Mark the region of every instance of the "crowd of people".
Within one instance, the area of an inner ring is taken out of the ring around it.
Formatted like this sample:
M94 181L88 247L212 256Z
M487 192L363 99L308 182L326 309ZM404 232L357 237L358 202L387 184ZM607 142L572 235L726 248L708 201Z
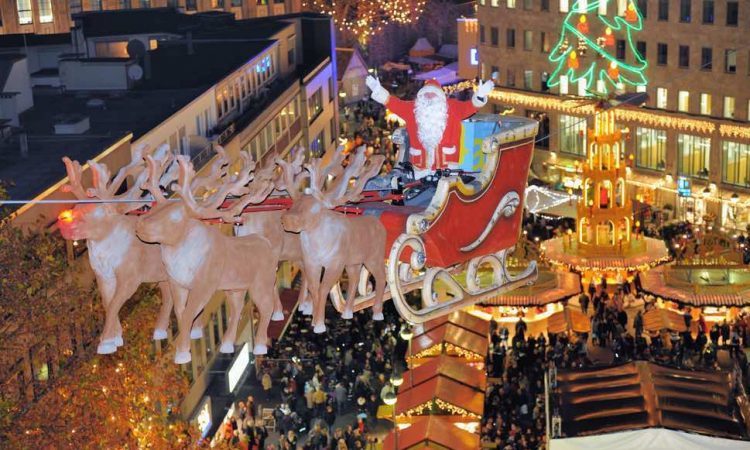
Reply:
M234 417L225 424L221 439L250 450L271 448L275 450L341 450L364 449L375 440L369 433L376 423L376 412L382 401L381 393L396 364L401 368L406 351L404 340L397 338L401 322L391 305L385 305L385 321L372 321L370 311L354 315L353 320L343 321L335 311L328 311L327 333L313 334L309 316L296 314L281 340L269 346L269 353L258 375L260 384L268 391L280 391L280 401L273 411L273 422L279 438L277 442L270 442L265 434L263 442L253 438L257 433L252 428L248 431L240 424L257 422L257 413L247 414L249 402L236 404Z

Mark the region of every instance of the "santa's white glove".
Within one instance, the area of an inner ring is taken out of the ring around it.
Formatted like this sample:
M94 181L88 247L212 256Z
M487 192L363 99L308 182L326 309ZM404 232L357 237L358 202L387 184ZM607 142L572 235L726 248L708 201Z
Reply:
M371 98L375 101L384 105L387 102L389 95L386 89L382 87L380 83L374 76L368 75L366 79L366 84L371 91Z
M481 108L486 104L488 100L487 96L493 90L494 86L494 81L488 80L481 84L477 89L472 99L472 104L477 108Z

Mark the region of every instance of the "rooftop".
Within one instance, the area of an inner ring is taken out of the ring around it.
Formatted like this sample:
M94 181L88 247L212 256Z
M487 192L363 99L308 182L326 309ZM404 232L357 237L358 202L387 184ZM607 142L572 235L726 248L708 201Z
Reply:
M92 11L74 14L73 19L87 37L93 37L151 33L178 33L194 27L198 19L193 15L183 14L172 8L149 8L143 9Z
M29 47L44 45L67 45L71 44L71 37L70 33L63 33L61 34L12 34L0 35L0 48L6 48Z

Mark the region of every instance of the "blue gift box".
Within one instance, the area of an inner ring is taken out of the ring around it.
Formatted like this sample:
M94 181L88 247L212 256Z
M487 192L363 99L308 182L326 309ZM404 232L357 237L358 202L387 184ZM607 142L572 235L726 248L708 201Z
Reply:
M500 116L493 114L477 114L471 118L463 120L461 126L460 152L459 167L461 170L469 172L477 172L481 170L485 161L485 155L482 151L481 145L484 139L500 131L500 127L498 123Z

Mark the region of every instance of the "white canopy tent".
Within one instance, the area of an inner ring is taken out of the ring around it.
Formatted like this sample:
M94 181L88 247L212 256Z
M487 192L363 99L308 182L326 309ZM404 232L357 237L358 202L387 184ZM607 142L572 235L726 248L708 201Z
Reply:
M463 80L457 75L458 67L458 63L451 63L446 66L430 71L417 74L414 78L418 80L427 80L434 79L439 82L443 86L453 84Z
M659 428L645 429L574 438L554 439L550 440L550 450L599 450L603 449L612 450L704 450L708 449L717 450L747 450L750 446L750 442L746 441L726 439Z

